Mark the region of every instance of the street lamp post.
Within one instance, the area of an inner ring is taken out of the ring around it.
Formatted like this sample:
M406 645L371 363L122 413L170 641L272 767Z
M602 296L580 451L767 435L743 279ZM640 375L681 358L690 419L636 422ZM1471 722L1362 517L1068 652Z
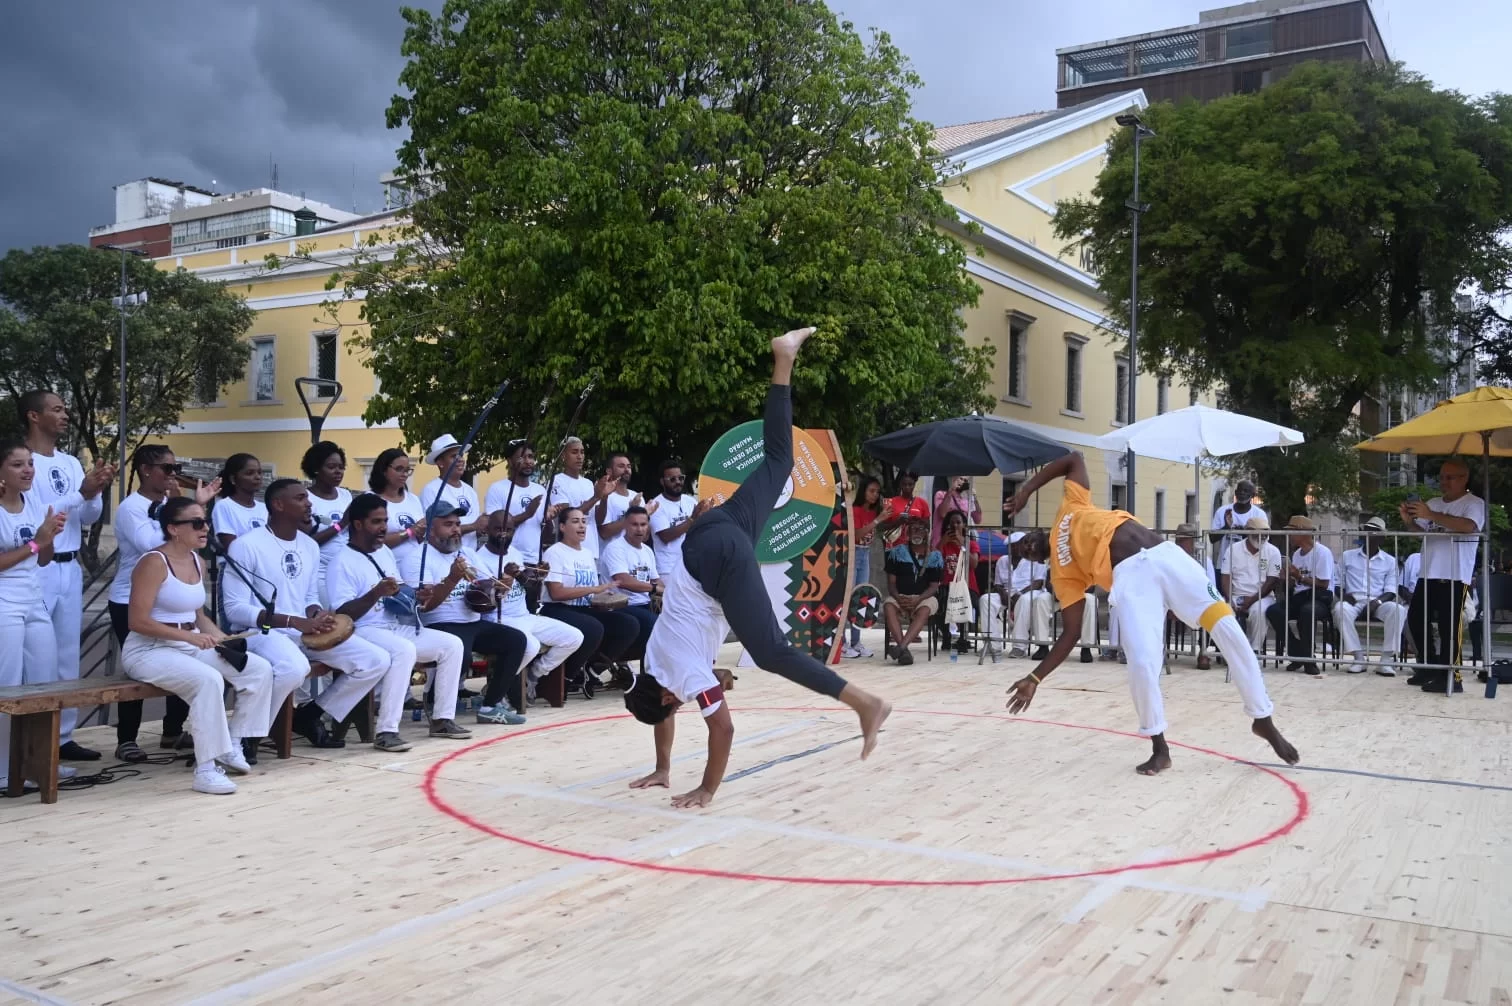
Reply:
M1133 196L1125 203L1131 212L1131 296L1128 341L1128 414L1126 419L1129 425L1137 421L1138 336L1139 289L1138 284L1139 244L1139 227L1141 215L1149 209L1149 204L1140 202L1140 160L1142 139L1157 135L1133 112L1119 115L1115 120L1120 126L1133 128ZM1137 507L1136 458L1133 448L1126 450L1126 492L1129 511L1135 514Z
M118 374L119 396L118 429L118 476L119 484L117 505L126 499L128 475L127 454L127 308L147 303L147 293L127 294L127 256L145 257L145 252L139 242L132 245L100 245L101 249L120 252L120 277L119 296L112 298L112 304L118 307L120 318L118 345Z

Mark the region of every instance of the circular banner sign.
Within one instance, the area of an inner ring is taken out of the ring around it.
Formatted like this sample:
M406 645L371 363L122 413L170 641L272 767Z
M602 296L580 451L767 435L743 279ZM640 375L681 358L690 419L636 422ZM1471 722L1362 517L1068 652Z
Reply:
M817 441L803 430L793 427L794 467L756 543L757 560L762 563L784 562L802 554L821 537L830 522L835 503L835 484L830 464ZM700 470L698 488L699 500L712 498L721 506L765 459L761 420L753 420L731 429L711 447Z

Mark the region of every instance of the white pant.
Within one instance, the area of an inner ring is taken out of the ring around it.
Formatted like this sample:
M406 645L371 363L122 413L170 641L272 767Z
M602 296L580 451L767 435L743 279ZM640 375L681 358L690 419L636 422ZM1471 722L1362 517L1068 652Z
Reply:
M1002 602L997 592L993 590L981 595L978 604L978 630L987 639L990 644L1001 645L1004 640L1001 623Z
M34 598L14 599L0 598L0 687L40 684L56 680L57 664L53 629L44 610L36 604ZM0 714L0 778L7 778L10 746L10 716Z
M1088 648L1097 646L1098 622L1098 600L1095 594L1084 594L1084 610L1080 638L1080 646ZM1109 632L1108 647L1117 648L1119 644L1119 635L1117 624L1116 611L1110 600L1109 611Z
M1114 567L1110 602L1117 609L1120 626L1126 622L1130 629L1121 631L1121 647L1126 655L1131 693L1139 720L1139 733L1144 736L1164 734L1167 728L1160 685L1164 656L1164 627L1168 610L1193 628L1207 628L1228 663L1231 678L1240 693L1247 716L1258 719L1271 715L1273 707L1265 688L1256 656L1228 605L1222 601L1203 568L1173 542L1165 542L1127 558Z
M521 617L508 617L500 619L501 624L517 629L526 636L527 645L521 671L540 655L531 675L531 679L538 679L548 674L562 663L583 644L583 635L580 630L564 622L547 617L527 614Z
M189 729L193 737L196 765L208 765L212 760L240 750L239 741L243 738L266 737L271 723L269 696L273 679L272 667L265 659L249 652L245 668L239 672L211 649L202 650L186 642L157 639L130 632L121 650L121 661L127 676L176 694L189 704ZM236 694L235 711L227 718L223 696L225 683L231 684Z
M461 664L464 647L459 637L435 629L400 626L390 629L363 626L357 629L356 635L382 649L389 656L389 666L384 675L379 695L379 707L376 726L378 733L396 733L403 713L404 700L410 687L410 676L417 663L435 662L435 667L429 674L428 685L433 692L431 716L433 720L454 720L461 675ZM322 694L321 705L326 708Z
M1245 617L1245 627L1251 650L1257 654L1263 649L1270 626L1266 616L1268 609L1276 603L1275 598L1269 596L1253 602Z
M1333 620L1340 637L1341 650L1345 653L1360 655L1364 650L1355 622L1368 608L1369 600L1356 603L1342 599L1333 606ZM1384 634L1383 654L1396 655L1407 616L1407 608L1393 600L1380 604L1372 618L1383 626Z
M82 614L82 568L77 557L69 562L52 562L40 569L44 605L53 625L56 655L56 674L52 680L75 680L79 679ZM79 713L78 708L64 708L60 713L59 746L71 741Z
M288 696L301 687L310 672L310 660L298 642L298 634L291 631L274 629L264 634L257 634L247 639L247 646L250 651L266 659L271 664L273 677L270 698L271 716L276 717Z

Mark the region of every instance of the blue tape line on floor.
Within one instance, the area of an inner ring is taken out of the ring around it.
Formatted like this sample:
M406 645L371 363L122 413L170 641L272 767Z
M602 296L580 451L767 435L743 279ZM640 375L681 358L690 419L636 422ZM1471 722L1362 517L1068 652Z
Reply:
M1276 763L1244 762L1253 766L1283 770L1296 770L1351 775L1385 780L1440 785L1481 790L1512 792L1512 786L1507 786L1452 780L1411 777L1357 770L1301 765L1291 765Z
M750 767L725 777L722 782L728 783L748 776L781 764L819 753L842 744L860 739L862 734L842 740L828 743L803 751L782 756Z

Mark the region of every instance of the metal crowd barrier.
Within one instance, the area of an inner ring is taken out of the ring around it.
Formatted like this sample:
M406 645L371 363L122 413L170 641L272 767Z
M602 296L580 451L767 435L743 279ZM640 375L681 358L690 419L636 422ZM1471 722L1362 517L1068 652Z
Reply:
M1467 618L1463 607L1458 621L1458 638L1438 644L1450 655L1449 663L1429 663L1425 658L1433 652L1434 626L1427 603L1417 603L1418 625L1411 622L1413 599L1401 583L1406 541L1440 538L1477 542L1479 548L1487 547L1487 534L1385 530L1369 532L1369 537L1383 542L1380 551L1391 556L1397 568L1395 602L1404 607L1402 637L1394 642L1383 639L1384 623L1370 602L1381 594L1371 594L1356 621L1362 646L1361 660L1341 651L1333 612L1344 594L1343 553L1361 546L1366 534L1358 529L1308 531L1284 529L1204 529L1193 549L1193 559L1200 564L1211 558L1215 588L1221 582L1222 556L1218 549L1252 536L1266 539L1281 552L1283 567L1291 565L1295 548L1289 539L1313 536L1316 548L1328 548L1334 557L1334 571L1322 604L1306 605L1311 654L1303 652L1301 626L1296 629L1298 654L1290 654L1294 619L1292 608L1299 592L1281 578L1270 596L1281 609L1281 638L1276 638L1275 623L1269 623L1261 640L1260 662L1341 667L1360 663L1367 674L1385 666L1395 672L1425 670L1447 673L1474 665L1465 658L1481 648L1481 636L1471 637L1470 624L1479 619L1494 619L1496 599L1477 559L1473 587L1467 587L1465 598L1475 597L1474 618ZM979 594L968 630L976 645L979 663L1020 645L1033 649L1054 644L1061 613L1053 606L1051 638L1039 638L1026 631L1022 642L1008 639L1012 613L1006 601L1001 606L997 625L985 625L988 606L982 598L1000 588L996 556L983 559L987 566L987 589ZM1095 599L1098 607L1087 611L1097 628L1089 633L1084 627L1082 645L1107 654L1118 649L1116 615L1109 606L1105 592L1088 595L1089 604ZM1204 655L1222 659L1201 629L1189 629L1174 647L1167 632L1167 656ZM1005 535L1034 528L978 524L971 529ZM1494 657L1488 650L1476 662L1490 673ZM1103 611L1108 611L1106 634L1097 619ZM1167 540L1175 540L1174 530L1157 531ZM1408 645L1415 650L1414 660L1405 659ZM940 591L942 602L950 584L941 583ZM1249 635L1247 620L1241 616L1241 628ZM1415 586L1421 589L1424 581L1420 570ZM1228 603L1235 604L1231 580ZM1365 588L1372 587L1367 565ZM1275 653L1264 652L1273 639ZM1395 659L1382 662L1381 655L1395 655Z

